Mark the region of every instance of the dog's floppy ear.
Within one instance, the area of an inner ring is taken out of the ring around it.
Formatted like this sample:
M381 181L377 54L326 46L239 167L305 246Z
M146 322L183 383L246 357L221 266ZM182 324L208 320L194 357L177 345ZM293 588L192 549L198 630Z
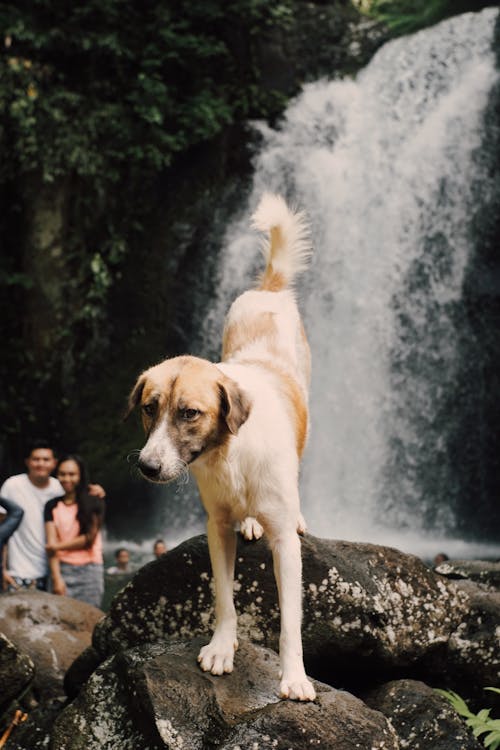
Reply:
M123 416L123 421L125 421L129 416L134 409L140 402L146 379L145 375L141 375L138 379L134 387L129 396L128 401L127 407Z
M232 434L236 435L239 429L248 418L252 405L251 400L247 393L240 388L235 381L229 378L225 378L219 384L221 403L221 413L226 423L229 430Z

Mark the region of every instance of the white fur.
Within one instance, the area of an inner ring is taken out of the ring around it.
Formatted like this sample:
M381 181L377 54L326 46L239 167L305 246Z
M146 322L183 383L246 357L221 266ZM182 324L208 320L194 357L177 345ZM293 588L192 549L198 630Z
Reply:
M299 463L290 404L283 394L278 376L257 362L271 362L292 377L306 395L309 381L309 352L302 339L299 314L292 291L287 289L282 291L248 291L235 300L228 314L226 325L238 324L263 312L272 312L280 356L276 362L276 351L267 349L265 340L251 342L217 366L228 377L235 381L251 398L252 406L248 419L230 442L227 454L222 461L210 455L201 455L192 466L208 516L207 531L216 589L216 625L212 641L200 651L199 660L202 669L217 674L232 671L234 650L237 646L235 612L232 593L235 550L233 523L238 521L246 538L258 538L264 530L272 550L281 611L280 655L281 665L280 696L301 700L315 700L315 690L304 672L301 636L301 550L297 531L305 532L305 522L300 512L298 488ZM310 250L307 240L307 227L302 216L291 213L280 196L265 195L254 217L254 225L264 231L279 226L286 243L271 257L269 241L265 246L267 261L291 283L295 274L304 267Z
M254 225L272 235L264 246L267 262L262 291L248 291L235 300L228 314L226 333L233 329L233 349L227 351L225 362L205 365L214 377L205 381L201 374L198 394L208 381L212 390L219 374L209 368L218 368L221 382L229 383L240 393L240 406L247 400L251 405L239 425L221 445L201 453L191 464L208 517L207 532L215 586L216 625L211 642L200 650L199 661L202 669L216 675L232 671L234 651L237 646L233 585L236 544L234 525L239 522L246 538L257 538L263 533L267 536L272 552L281 613L280 655L281 665L280 696L300 700L315 700L315 691L304 671L301 636L301 548L297 531L304 533L305 523L300 511L298 487L299 455L307 429L306 403L309 380L309 353L294 296L289 287L297 273L303 269L310 251L303 215L291 212L279 196L265 195L254 216ZM167 414L153 429L139 458L159 469L158 481L166 481L175 477L180 458L169 430ZM154 392L162 393L163 364L145 373Z
M284 243L272 251L271 243L267 237L262 241L261 249L267 265L272 264L273 269L283 274L287 284L291 284L295 276L307 267L308 260L311 254L311 247L308 224L303 213L290 210L281 196L265 192L252 218L252 224L256 229L269 234L273 228L279 227L283 236Z
M150 434L146 444L141 451L140 455L142 460L149 464L157 464L162 468L158 477L158 481L168 481L173 476L178 476L183 470L187 472L188 468L181 460L170 436L165 421L160 421L157 426Z
M217 674L232 671L234 650L237 645L235 612L232 592L235 549L233 525L235 520L246 525L248 517L255 519L268 538L272 549L281 611L280 655L282 670L280 696L301 700L314 700L315 692L304 671L301 638L301 552L297 530L303 528L304 522L300 513L298 487L298 462L291 419L287 404L277 388L273 376L256 366L220 363L218 367L241 386L254 399L250 416L230 445L226 460L215 466L209 455L198 458L192 466L208 516L207 530L215 583L216 601L216 625L212 642L201 650L199 658L202 669Z

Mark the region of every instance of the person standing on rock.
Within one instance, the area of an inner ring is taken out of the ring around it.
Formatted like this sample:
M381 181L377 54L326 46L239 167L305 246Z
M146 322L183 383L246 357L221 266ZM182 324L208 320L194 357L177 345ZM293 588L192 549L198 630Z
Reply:
M34 588L45 591L47 587L47 561L44 544L43 509L46 502L61 493L61 485L51 475L56 463L54 451L48 442L39 439L29 447L25 460L27 472L9 477L0 488L0 496L18 504L24 512L21 523L9 540L7 550L7 560L4 560L3 573L4 588L18 589L23 588Z
M59 459L56 469L56 475L63 489L63 494L49 501L45 507L44 515L47 544L46 549L49 559L53 593L72 597L100 608L104 589L103 559L101 530L104 517L104 503L102 499L89 494L85 467L81 458L73 453Z
M51 476L56 464L56 458L54 449L47 440L36 440L28 448L25 461L28 472L9 477L0 488L0 497L18 504L24 513L22 520L4 549L3 566L3 590L33 589L47 590L48 574L48 564L45 548L44 509L47 501L64 493L58 480ZM106 496L101 485L90 485L89 492L100 497Z

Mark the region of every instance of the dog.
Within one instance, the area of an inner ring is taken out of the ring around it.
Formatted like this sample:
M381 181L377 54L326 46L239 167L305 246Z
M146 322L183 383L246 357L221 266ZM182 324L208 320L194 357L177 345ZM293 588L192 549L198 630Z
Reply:
M210 643L201 649L198 660L202 670L217 675L232 672L234 653L237 647L237 619L233 601L233 589L236 546L235 524L239 522L246 538L258 538L264 531L272 550L281 616L280 649L281 678L279 696L301 701L314 701L316 693L304 670L301 635L302 597L300 533L306 529L300 510L298 483L299 465L308 433L308 394L310 378L310 351L293 292L293 280L307 265L311 251L308 226L303 214L290 209L281 196L265 193L253 217L253 227L265 234L261 247L267 264L256 288L243 293L233 302L226 319L223 335L222 360L217 364L192 356L180 356L169 359L141 373L129 397L129 412L140 405L147 440L138 457L138 469L149 481L166 483L180 477L189 468L196 478L207 517L207 534L215 588L215 629Z

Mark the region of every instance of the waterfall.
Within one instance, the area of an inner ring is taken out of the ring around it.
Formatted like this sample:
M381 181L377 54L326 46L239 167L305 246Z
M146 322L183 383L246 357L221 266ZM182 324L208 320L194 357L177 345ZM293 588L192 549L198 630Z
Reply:
M312 350L311 433L301 475L301 496L310 531L320 536L386 542L422 552L422 539L429 539L429 555L445 538L451 553L458 528L454 506L457 488L446 439L456 416L454 386L459 365L457 312L461 304L464 276L472 251L471 224L475 209L471 185L488 177L475 155L481 144L482 122L490 91L498 80L493 45L497 8L451 18L430 29L386 43L355 79L323 80L307 85L290 105L276 130L256 122L261 140L250 198L227 231L217 270L219 295L212 303L203 328L203 340L220 341L223 316L235 295L247 288L260 263L255 235L248 230L248 218L264 189L276 191L306 210L311 222L315 251L311 269L300 278L297 291Z

